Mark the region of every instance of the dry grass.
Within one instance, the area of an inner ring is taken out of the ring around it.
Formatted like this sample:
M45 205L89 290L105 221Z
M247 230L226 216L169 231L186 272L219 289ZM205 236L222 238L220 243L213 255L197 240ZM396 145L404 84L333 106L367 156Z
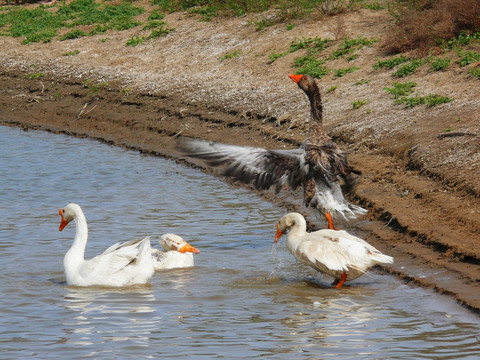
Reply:
M408 51L414 49L422 53L426 53L431 47L438 45L455 37L464 32L470 33L480 31L480 2L477 0L442 0L438 1L426 0L414 1L403 2L392 9L392 12L396 18L396 24L395 29L385 41L385 48L387 52L393 54Z

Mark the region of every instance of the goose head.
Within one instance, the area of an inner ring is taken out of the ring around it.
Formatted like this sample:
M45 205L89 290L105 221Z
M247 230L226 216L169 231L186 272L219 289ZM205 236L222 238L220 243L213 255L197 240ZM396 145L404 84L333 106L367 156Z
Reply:
M299 74L295 75L289 75L289 76L304 92L308 94L312 94L316 92L318 92L318 87L313 77L312 77L308 75Z
M294 212L283 216L276 224L276 234L273 242L278 242L281 236L287 232L295 226L302 226L306 227L306 223L304 217L299 213Z
M61 217L61 222L59 227L59 231L61 231L75 218L78 211L82 211L81 210L78 204L71 203L64 207L65 208L59 210L59 214Z
M186 242L183 238L177 235L173 234L165 234L160 237L159 243L166 251L170 250L177 251L181 253L189 252L197 254L201 252L191 245Z

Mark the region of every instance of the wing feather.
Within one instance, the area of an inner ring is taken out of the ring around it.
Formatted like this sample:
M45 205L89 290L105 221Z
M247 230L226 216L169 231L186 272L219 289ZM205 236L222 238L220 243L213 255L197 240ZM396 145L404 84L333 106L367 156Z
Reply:
M258 189L269 189L272 185L276 185L277 193L286 182L293 189L297 188L301 184L308 173L308 164L305 163L305 152L303 149L285 150L270 150L252 147L230 145L193 139L181 139L177 144L178 149L190 157L195 158L203 159L211 166L225 166L224 175L235 178L245 183L251 183Z

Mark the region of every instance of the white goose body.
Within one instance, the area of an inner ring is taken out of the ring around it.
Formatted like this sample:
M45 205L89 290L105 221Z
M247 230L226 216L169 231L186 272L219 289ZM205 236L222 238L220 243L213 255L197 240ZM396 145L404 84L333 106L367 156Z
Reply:
M75 220L76 224L76 233L74 241L64 258L64 265L66 281L68 285L80 286L111 286L118 287L122 286L147 283L154 272L149 236L140 241L127 242L122 244L118 243L113 245L101 254L89 260L84 260L85 249L88 238L88 228L86 219L79 205L71 203L64 208L60 209L59 213L62 217L62 221L59 228L60 232L71 220Z
M153 248L151 251L155 270L164 270L168 269L192 267L194 266L194 258L193 253L197 254L201 252L189 244L180 236L173 234L165 234L160 237L159 242L163 249L168 251L163 251Z
M294 257L299 261L310 266L318 271L334 277L336 279L333 285L341 287L346 280L352 280L357 278L366 272L371 267L377 264L384 264L393 263L393 258L383 254L378 250L363 240L342 230L337 230L325 229L309 233L306 230L306 222L303 216L298 213L289 213L280 219L277 225L277 233L275 239L275 243L287 231L286 239L287 247Z

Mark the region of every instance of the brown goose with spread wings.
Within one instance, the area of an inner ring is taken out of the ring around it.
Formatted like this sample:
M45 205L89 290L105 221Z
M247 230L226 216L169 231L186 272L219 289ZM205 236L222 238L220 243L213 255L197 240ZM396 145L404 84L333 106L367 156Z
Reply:
M347 219L354 218L359 214L364 214L367 210L346 201L342 193L340 182L342 179L348 189L353 183L352 173L360 175L360 172L349 166L345 155L325 132L322 122L322 104L319 89L314 79L308 75L290 75L289 77L305 92L310 101L311 113L308 136L299 149L287 150L269 150L260 148L237 146L199 140L181 138L178 143L178 148L189 157L205 159L211 166L227 165L223 175L232 177L246 183L251 183L258 189L268 189L275 184L277 193L286 183L293 189L303 185L305 206L317 209L326 217L329 229L335 229L332 218L332 213L340 213Z

